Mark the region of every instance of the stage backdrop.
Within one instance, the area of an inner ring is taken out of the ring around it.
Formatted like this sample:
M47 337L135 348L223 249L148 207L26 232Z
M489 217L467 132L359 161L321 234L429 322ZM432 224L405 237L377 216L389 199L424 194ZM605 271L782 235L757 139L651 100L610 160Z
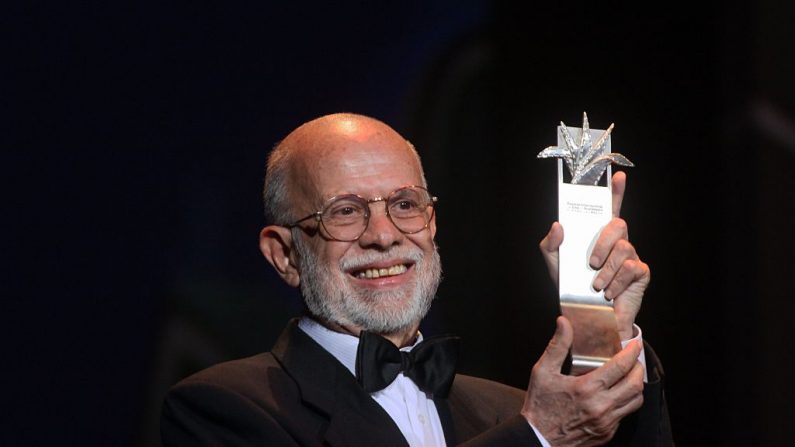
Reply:
M793 248L795 117L793 5L769 0L714 6L679 1L644 8L601 2L521 5L476 0L333 5L251 3L244 6L195 2L143 5L41 3L15 6L4 14L12 62L5 64L4 172L5 188L3 311L6 354L3 445L76 444L157 446L159 407L165 390L179 379L210 364L267 350L288 319L300 312L300 297L281 283L258 253L257 234L263 223L260 194L264 163L270 148L299 123L327 113L350 110L384 120L417 145L432 190L440 199L437 214L445 279L424 329L425 333L456 332L464 337L463 371L522 387L553 330L558 303L536 247L555 217L555 165L534 155L554 141L557 122L578 125L585 110L597 129L615 122L613 147L633 160L623 211L634 244L653 272L639 323L662 359L675 438L680 445L785 445L789 437L793 350L788 344Z

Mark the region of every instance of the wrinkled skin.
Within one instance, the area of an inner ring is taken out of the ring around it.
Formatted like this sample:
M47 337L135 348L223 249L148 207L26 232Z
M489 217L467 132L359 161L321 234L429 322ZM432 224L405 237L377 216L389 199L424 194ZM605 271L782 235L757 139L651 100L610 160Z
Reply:
M533 368L522 413L553 446L579 446L602 445L613 437L622 418L640 408L643 402L643 368L637 360L641 347L639 343L633 341L603 366L582 376L566 376L559 372L573 341L573 331L570 323L565 317L558 317L556 331L542 356ZM643 295L650 281L650 267L640 260L628 237L627 224L619 216L626 185L626 174L619 172L613 176L613 218L603 230L594 247L590 263L593 268L602 269L594 281L594 289L605 291L605 298L613 301L621 340L633 339L633 324L641 306ZM539 245L553 281L558 281L558 249L563 240L563 228L556 221Z
M289 285L304 288L309 272L304 258L310 253L326 272L327 280L314 288L320 291L315 298L329 309L315 316L331 330L357 335L377 316L404 312L417 307L412 304L425 293L412 293L423 276L419 273L432 264L416 262L404 275L376 280L358 280L342 267L348 262L385 266L403 262L412 255L430 259L437 254L435 244L436 221L432 219L428 228L415 234L404 234L397 230L380 208L373 206L369 226L360 239L351 243L331 240L312 222L295 230L279 225L269 225L260 233L260 247L265 257ZM422 184L421 166L408 150L406 141L386 125L365 117L343 114L324 117L302 126L283 141L297 151L291 175L291 200L297 218L317 210L325 200L338 194L353 193L369 198L386 196L397 187ZM600 368L579 377L561 375L560 370L573 341L572 325L564 318L559 316L556 331L542 357L533 367L522 414L554 446L601 445L613 437L622 418L642 406L643 368L636 360L642 347L634 341ZM613 176L613 219L603 230L592 252L591 266L602 269L594 283L595 288L605 290L606 299L613 299L621 340L632 339L634 321L650 278L649 267L640 260L633 246L629 243L626 223L618 217L626 185L626 176L619 172ZM557 279L558 249L564 237L561 225L555 222L539 245L553 280ZM398 346L405 346L413 341L424 310L384 335ZM346 292L337 296L325 290L329 283ZM300 255L294 237L302 238L306 250Z

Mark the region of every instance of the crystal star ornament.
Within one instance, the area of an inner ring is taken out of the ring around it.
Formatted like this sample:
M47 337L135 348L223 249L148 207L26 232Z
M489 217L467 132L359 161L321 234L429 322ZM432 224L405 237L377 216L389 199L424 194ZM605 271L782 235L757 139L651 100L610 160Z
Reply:
M562 158L565 162L572 177L571 184L596 185L610 163L631 167L635 165L624 156L618 153L607 152L605 144L614 127L612 123L593 144L587 115L584 111L582 128L580 133L579 144L575 141L566 125L561 121L559 130L566 146L550 146L540 152L536 157L541 158Z

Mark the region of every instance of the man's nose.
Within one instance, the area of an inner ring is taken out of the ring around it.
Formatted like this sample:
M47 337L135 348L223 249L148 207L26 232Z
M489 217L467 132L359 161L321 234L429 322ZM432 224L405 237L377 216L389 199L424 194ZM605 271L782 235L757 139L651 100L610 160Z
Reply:
M359 239L360 245L364 248L368 248L387 249L393 245L399 244L405 236L394 224L386 213L384 207L376 203L371 206L371 212L367 227Z

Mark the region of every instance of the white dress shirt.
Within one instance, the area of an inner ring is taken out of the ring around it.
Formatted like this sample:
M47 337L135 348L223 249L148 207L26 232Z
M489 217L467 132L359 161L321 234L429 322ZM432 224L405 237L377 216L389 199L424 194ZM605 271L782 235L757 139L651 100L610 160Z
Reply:
M446 446L441 422L433 400L427 394L420 390L412 380L400 373L394 381L385 388L369 394L392 418L411 447L434 446ZM352 335L331 331L310 318L305 317L300 319L298 326L346 367L355 376L355 365L359 339ZM402 348L401 351L409 351L424 338L420 333L414 346Z
M420 390L412 380L400 373L394 381L385 388L370 395L388 414L392 418L411 447L435 446L442 447L446 445L442 426L434 401L427 394ZM359 339L352 335L332 331L308 317L304 317L299 320L298 327L324 348L350 371L355 377L355 366ZM549 447L549 444L533 425L529 424L544 447ZM414 345L400 349L407 352L423 340L423 335L419 334ZM642 350L639 358L645 369L645 357ZM639 327L635 326L638 334L634 339L642 340ZM621 345L629 344L629 339Z

